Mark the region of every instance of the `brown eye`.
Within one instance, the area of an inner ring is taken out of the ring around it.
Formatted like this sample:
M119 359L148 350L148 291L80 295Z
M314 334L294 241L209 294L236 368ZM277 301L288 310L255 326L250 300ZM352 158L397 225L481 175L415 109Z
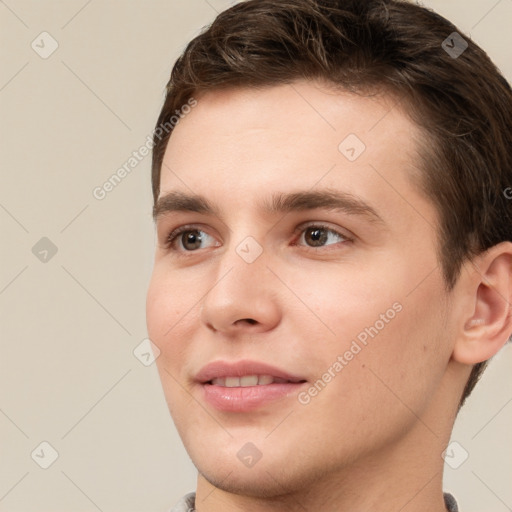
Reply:
M312 225L301 228L300 232L301 232L300 240L304 239L305 245L311 247L320 247L334 245L338 242L345 242L350 240L349 238L334 230L326 226L320 225Z
M176 254L190 252L197 252L197 250L211 246L218 246L213 237L203 230L191 225L185 225L176 229L169 234L166 239L165 247Z
M200 245L203 239L201 235L199 230L190 230L182 233L181 236L181 242L183 247L187 250L194 250L200 247Z
M321 246L327 241L328 237L325 229L316 227L310 227L305 230L305 239L307 242L312 241L311 246Z

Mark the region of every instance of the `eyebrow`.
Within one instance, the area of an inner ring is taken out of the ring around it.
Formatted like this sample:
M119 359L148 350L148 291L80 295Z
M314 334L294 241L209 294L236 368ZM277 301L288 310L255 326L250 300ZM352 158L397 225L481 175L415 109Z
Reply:
M261 210L266 214L272 215L289 213L295 211L303 211L317 209L322 209L342 212L347 214L365 217L370 221L384 224L383 220L376 210L363 200L349 193L330 189L311 191L303 191L288 193L274 193L269 201L264 201L261 206ZM156 222L160 217L168 213L183 211L221 217L219 209L203 196L196 194L189 194L178 191L172 191L159 198L153 209L153 218Z

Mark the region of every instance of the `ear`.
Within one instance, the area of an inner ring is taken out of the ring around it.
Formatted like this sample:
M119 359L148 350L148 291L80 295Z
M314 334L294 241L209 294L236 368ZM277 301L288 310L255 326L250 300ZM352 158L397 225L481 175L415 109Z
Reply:
M512 333L512 242L503 242L474 258L468 268L469 272L467 279L469 298L468 306L461 321L460 334L457 338L452 355L453 359L463 364L472 365L489 359L498 352L507 341Z

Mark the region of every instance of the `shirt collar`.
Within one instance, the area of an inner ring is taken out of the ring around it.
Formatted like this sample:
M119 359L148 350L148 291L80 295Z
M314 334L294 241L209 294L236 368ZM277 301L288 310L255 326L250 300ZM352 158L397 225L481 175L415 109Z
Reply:
M195 492L191 492L184 496L169 512L195 512ZM448 493L444 493L444 498L446 507L448 512L458 512L458 508L457 503L453 496Z

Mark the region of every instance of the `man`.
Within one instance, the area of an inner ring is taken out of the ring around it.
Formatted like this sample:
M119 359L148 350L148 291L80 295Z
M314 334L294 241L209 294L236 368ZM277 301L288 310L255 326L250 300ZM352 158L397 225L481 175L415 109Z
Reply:
M512 331L512 211L505 192L512 182L512 91L485 53L445 19L415 4L392 0L249 0L221 13L210 27L190 43L174 67L155 132L153 156L154 213L158 240L153 274L147 297L148 335L161 352L157 363L168 405L181 438L198 472L197 491L186 496L172 511L265 511L438 512L458 509L454 498L442 489L443 459L455 418L488 361L506 343Z

